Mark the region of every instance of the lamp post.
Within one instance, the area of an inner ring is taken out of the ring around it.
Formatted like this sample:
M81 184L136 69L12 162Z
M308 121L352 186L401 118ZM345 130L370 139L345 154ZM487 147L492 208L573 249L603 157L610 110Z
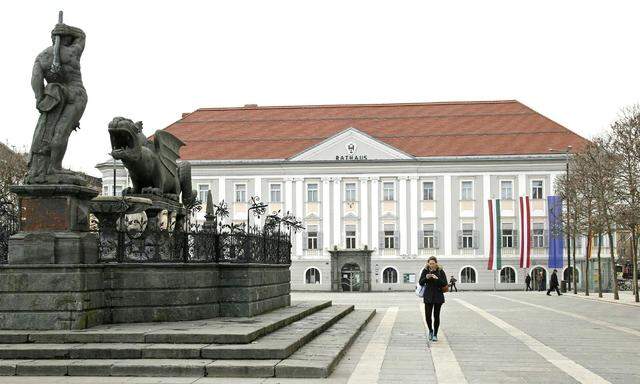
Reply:
M571 288L572 280L574 280L574 276L575 272L572 268L571 261L571 240L569 228L570 221L569 208L570 206L569 195L566 196L567 211L567 215L566 219L567 223L566 237L567 241L567 267L571 273L567 288L570 292ZM566 183L569 179L569 158L572 147L571 145L568 145L564 151L565 155ZM556 150L552 148L548 148L550 152L556 152Z

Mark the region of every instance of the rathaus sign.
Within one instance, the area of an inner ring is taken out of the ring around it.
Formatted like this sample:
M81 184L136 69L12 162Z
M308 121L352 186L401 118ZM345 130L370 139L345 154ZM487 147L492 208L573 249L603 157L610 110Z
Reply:
M335 156L335 160L339 161L362 160L367 160L367 155L365 154L361 154L359 155L355 154L357 149L357 145L353 142L349 142L346 146L347 154L343 155L337 155Z

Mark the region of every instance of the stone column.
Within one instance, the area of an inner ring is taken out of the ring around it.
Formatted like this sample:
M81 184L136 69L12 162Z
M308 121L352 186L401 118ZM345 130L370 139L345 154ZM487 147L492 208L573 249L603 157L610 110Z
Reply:
M410 215L409 236L411 240L410 243L410 255L418 255L418 243L419 239L417 238L418 234L418 176L412 176L408 179L410 180L410 192L409 190L410 198L409 200L410 204L409 211Z
M360 202L359 206L360 226L360 240L361 248L364 248L365 244L370 250L372 247L372 245L368 243L369 237L368 235L369 231L368 218L369 220L368 187L368 178L363 176L360 180Z
M452 254L452 204L457 204L458 202L453 202L451 196L451 175L444 175L444 189L443 187L444 200L443 205L444 203L444 227L442 232L444 237L444 252L445 256L451 256Z
M303 195L303 190L304 178L295 178L295 216L299 219L304 221L304 211L303 204L304 200ZM295 240L296 244L295 249L296 255L302 256L303 252L303 246L302 242L303 240L302 231L299 231L296 235Z
M338 247L342 247L341 238L342 207L341 188L341 177L334 177L333 180L333 232L333 238L332 245L337 245Z
M258 176L257 175L254 179L254 195L260 198L260 201L263 202L262 195L262 178ZM262 218L259 218L255 216L251 215L253 218L253 225L260 226L261 224Z
M322 203L322 240L324 249L330 249L331 233L331 229L330 214L331 210L330 199L330 180L327 176L322 179L321 205Z
M371 239L370 243L372 249L377 249L379 246L379 232L380 228L379 221L379 208L380 204L379 193L379 181L378 177L372 177L371 180Z
M407 212L407 176L401 176L399 182L399 191L398 195L399 209L399 220L400 242L400 255L407 255L408 235L407 221L408 217Z
M285 190L284 209L285 213L288 212L292 213L293 209L293 180L290 176L285 179Z
M226 202L231 214L231 210L233 209L232 204L232 199L227 200L226 197L226 177L222 176L220 176L218 180L218 202L215 203L218 203L224 201ZM220 223L224 223L225 219L226 218L219 218Z
M488 259L490 246L490 221L489 216L487 212L488 208L488 200L491 199L491 176L486 173L483 177L483 188L482 197L480 203L482 208L480 212L483 212L483 235L482 233L484 249L478 251L483 252L484 256ZM517 195L513 197L517 199ZM519 223L519 219L515 221Z

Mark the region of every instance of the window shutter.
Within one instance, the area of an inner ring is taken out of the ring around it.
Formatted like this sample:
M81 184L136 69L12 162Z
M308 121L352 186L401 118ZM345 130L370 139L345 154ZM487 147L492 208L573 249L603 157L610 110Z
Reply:
M478 231L473 230L473 247L474 249L478 249L479 244L478 243Z
M318 232L317 235L317 239L318 249L323 249L323 241L322 232Z
M462 231L458 231L457 236L458 249L462 249L463 247L462 235Z
M417 239L418 249L423 249L424 247L424 231L418 231Z
M306 232L305 231L302 235L302 248L303 250L307 250L308 248L308 233Z
M385 247L385 233L384 231L380 231L379 236L379 249L384 249Z
M519 244L519 231L514 229L513 232L513 246L514 248L518 248Z
M433 234L434 239L433 241L433 245L435 249L439 249L440 248L439 243L439 233L438 231L434 231Z
M400 249L400 242L399 233L398 231L394 231L394 248L396 249Z

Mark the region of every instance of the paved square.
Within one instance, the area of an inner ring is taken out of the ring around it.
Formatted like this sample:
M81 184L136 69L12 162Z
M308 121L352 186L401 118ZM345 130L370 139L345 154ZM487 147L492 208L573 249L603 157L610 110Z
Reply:
M0 378L0 383L235 383L306 383L348 384L359 383L578 383L640 383L640 311L635 306L578 298L570 294L550 297L538 292L463 292L447 294L442 314L441 337L437 343L428 344L420 300L411 292L357 293L296 292L291 296L295 300L333 300L333 304L354 304L359 308L376 308L377 313L328 379L298 379L164 378L10 377Z

